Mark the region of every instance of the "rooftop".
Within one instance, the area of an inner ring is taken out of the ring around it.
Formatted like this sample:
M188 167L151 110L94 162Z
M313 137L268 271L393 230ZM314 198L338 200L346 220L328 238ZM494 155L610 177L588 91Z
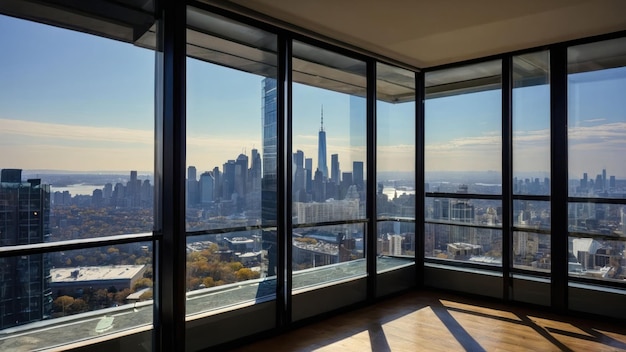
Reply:
M145 265L117 265L113 266L97 266L89 267L67 268L54 268L50 270L52 279L52 283L87 281L123 279L131 279L141 272L145 267Z

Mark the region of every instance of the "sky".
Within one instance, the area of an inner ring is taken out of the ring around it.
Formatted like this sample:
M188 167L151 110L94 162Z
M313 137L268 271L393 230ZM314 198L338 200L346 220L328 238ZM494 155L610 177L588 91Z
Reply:
M0 168L47 169L81 171L152 171L154 154L154 52L128 44L71 31L0 16L0 164ZM253 147L262 152L262 77L188 58L187 68L187 161L201 172L212 169L243 153L249 156ZM605 168L608 174L626 178L626 105L622 96L626 90L626 68L569 75L570 173L573 178L580 178L583 172L595 175ZM501 171L500 90L490 90L427 100L425 104L426 118L426 171ZM338 153L342 172L351 171L353 161L365 161L364 99L356 100L348 95L294 83L293 92L293 151L301 150L317 164L317 143L321 111L323 105L329 164L331 154ZM514 169L516 173L534 173L543 178L549 168L549 89L547 85L514 89ZM379 171L411 171L414 167L415 144L413 115L414 104L390 104L379 102L377 106Z

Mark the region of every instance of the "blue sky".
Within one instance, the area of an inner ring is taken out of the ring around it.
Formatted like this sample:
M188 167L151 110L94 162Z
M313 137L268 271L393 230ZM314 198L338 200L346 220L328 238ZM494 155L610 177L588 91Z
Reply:
M131 45L84 34L0 16L0 136L0 167L31 169L149 171L153 170L154 120L153 104L154 88L154 52ZM261 92L261 77L188 59L188 164L196 166L200 172L220 165L243 152L249 155L252 148L262 149ZM575 179L584 172L594 174L606 167L608 174L626 178L626 106L623 95L626 90L626 68L570 75L570 170ZM469 171L500 170L500 91L491 91L427 100L426 105L426 171ZM296 84L293 90L293 151L300 149L316 163L320 110L324 105L324 123L327 134L328 154L339 153L342 172L351 171L352 161L365 159L365 148L350 122L350 96ZM517 172L546 172L549 165L549 91L547 85L515 89L514 95L515 141L514 167ZM414 156L413 104L378 104L380 170L411 170Z

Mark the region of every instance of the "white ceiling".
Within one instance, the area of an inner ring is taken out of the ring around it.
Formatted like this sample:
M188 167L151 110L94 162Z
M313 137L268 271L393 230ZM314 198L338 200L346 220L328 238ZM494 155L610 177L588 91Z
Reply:
M239 5L308 30L410 65L423 68L517 50L622 30L626 30L626 0L229 0Z

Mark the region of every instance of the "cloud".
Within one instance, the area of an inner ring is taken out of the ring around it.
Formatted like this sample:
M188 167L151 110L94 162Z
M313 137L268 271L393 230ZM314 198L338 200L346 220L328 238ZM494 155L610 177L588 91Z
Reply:
M75 125L20 120L0 118L0 136L19 136L25 138L25 142L29 142L34 139L38 140L47 138L55 140L59 142L66 141L83 141L87 144L95 142L126 143L154 144L154 132L150 130L132 129L119 127Z
M626 122L616 122L614 123L610 123L586 127L577 126L568 129L568 137L571 142L579 143L604 141L604 142L613 140L614 141L623 142L626 136Z
M582 123L594 123L599 122L606 121L606 118L598 118L594 119L590 119L579 121Z

